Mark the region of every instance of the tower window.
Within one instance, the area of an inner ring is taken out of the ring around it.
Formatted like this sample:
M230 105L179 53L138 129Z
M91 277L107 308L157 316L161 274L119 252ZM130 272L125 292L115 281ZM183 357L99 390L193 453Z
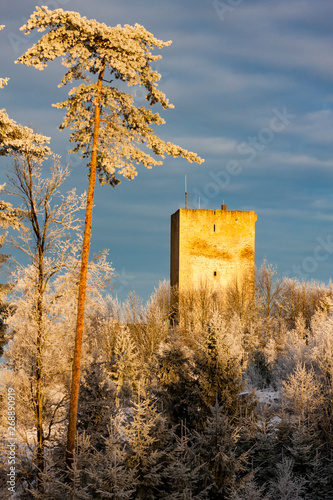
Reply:
M217 272L215 270L214 272L214 276L217 276Z
M215 231L215 223L214 225L214 233Z

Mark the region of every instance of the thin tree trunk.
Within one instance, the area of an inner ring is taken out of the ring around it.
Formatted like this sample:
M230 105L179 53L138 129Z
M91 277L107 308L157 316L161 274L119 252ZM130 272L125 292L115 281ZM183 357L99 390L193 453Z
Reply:
M42 321L43 321L42 302L39 295L37 305L38 321L37 344L36 376L36 409L37 431L37 479L38 489L40 489L40 475L44 470L44 444L43 421L43 399L42 376L42 337L43 333L42 328L43 328Z
M87 275L89 256L94 194L96 180L97 160L97 146L99 133L100 119L100 111L101 91L103 83L104 67L99 74L98 79L97 92L95 106L94 126L93 137L92 152L90 165L89 182L86 210L84 234L81 262L81 269L78 300L77 320L74 355L72 371L72 381L69 416L66 457L66 462L69 467L72 467L74 455L75 440L77 417L81 356L82 346L82 340L84 325L85 304Z

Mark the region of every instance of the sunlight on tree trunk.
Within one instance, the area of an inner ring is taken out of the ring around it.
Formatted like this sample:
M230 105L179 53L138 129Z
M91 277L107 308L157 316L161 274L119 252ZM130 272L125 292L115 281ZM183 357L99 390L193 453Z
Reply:
M78 401L80 376L80 365L82 346L82 341L84 326L85 299L86 293L87 275L90 245L94 194L96 181L97 159L97 148L100 120L100 96L102 87L105 65L98 76L98 91L95 104L94 129L92 152L89 177L89 185L87 199L84 235L82 254L81 270L79 286L77 321L74 356L72 374L72 383L70 405L67 443L66 460L68 466L72 466L75 442Z

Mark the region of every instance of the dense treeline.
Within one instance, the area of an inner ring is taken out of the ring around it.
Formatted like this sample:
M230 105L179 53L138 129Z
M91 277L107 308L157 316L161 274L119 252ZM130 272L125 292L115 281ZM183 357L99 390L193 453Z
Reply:
M68 478L64 465L66 423L68 416L69 386L75 324L75 259L44 289L49 307L43 328L42 347L37 341L41 326L33 322L34 294L28 284L34 277L33 268L26 269L16 284L16 305L7 321L7 343L1 371L2 385L3 442L2 498L10 497L6 483L6 430L7 388L15 389L18 438L17 457L17 482L21 498L56 499L74 498L155 499L300 499L323 500L332 498L333 482L333 391L333 347L332 286L279 278L275 269L264 261L257 274L254 295L235 286L211 294L208 285L181 295L179 299L179 317L177 323L172 323L174 300L167 283L162 283L144 307L133 293L122 305L111 295L103 296L100 291L107 285L111 270L104 253L91 263L78 422L78 443L73 470ZM38 404L43 407L43 465L37 443ZM42 365L42 381L38 395L35 367L37 357Z

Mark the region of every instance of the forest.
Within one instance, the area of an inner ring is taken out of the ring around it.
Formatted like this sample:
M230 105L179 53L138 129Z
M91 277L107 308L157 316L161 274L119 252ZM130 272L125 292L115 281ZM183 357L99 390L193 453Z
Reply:
M161 282L145 306L133 292L122 305L108 288L112 283L112 269L104 252L90 263L75 458L69 474L64 462L75 327L77 284L77 261L73 255L64 268L46 282L44 295L47 311L39 340L36 301L36 275L33 265L16 272L16 282L7 305L3 300L3 361L1 365L2 461L1 480L2 498L11 498L7 488L7 407L10 394L15 394L17 439L16 446L16 486L19 498L56 499L74 498L161 499L321 499L332 499L333 442L332 413L333 348L332 285L281 278L274 267L264 261L257 272L254 296L234 285L214 293L206 286L179 295L179 315L176 324L172 321L175 300L167 282ZM37 451L39 421L41 415L43 434L43 458L41 463ZM51 257L48 263L51 275L57 264ZM37 395L41 398L42 410L39 415ZM40 373L34 369L39 362Z

